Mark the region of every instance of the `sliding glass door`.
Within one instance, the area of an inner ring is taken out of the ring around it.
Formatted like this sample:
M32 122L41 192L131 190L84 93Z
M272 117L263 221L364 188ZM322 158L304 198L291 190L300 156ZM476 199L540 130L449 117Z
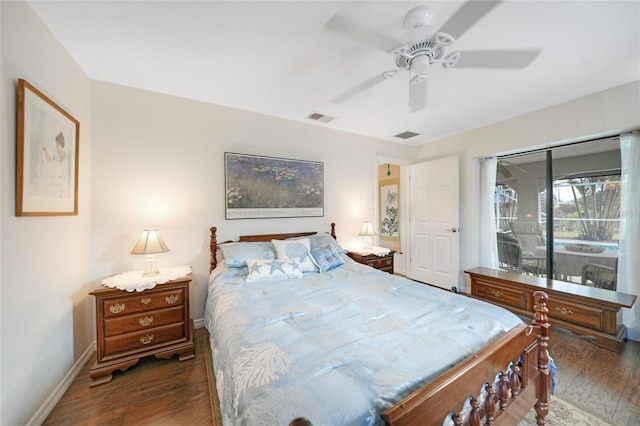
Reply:
M572 145L551 149L550 155L547 151L523 154L499 159L496 180L495 207L498 232L498 250L501 268L538 276L552 275L552 278L591 286L615 289L617 273L617 254L620 218L620 151L618 137L603 140Z

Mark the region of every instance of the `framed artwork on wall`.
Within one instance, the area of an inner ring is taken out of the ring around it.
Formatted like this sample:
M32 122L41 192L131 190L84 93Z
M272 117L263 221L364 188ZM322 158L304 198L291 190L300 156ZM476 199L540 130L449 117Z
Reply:
M78 215L79 122L36 88L21 78L18 82L17 105L16 176L16 216L47 216Z
M378 182L379 192L379 214L380 222L379 231L381 244L384 240L389 243L395 243L399 245L400 240L399 227L399 178L383 179ZM394 248L399 249L399 247L394 246Z
M225 157L225 219L286 218L284 217L313 217L324 216L324 163L318 162L288 159L226 152Z

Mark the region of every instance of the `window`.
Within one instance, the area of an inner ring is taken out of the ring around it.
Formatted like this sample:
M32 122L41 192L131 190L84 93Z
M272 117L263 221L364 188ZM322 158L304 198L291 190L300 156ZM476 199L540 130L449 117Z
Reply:
M617 137L552 149L548 158L546 151L522 154L505 160L499 159L496 179L495 202L496 221L498 232L498 251L501 267L531 274L546 276L550 269L554 278L599 287L603 286L600 275L602 271L593 268L605 267L605 288L615 286L620 217L620 200L621 188L619 139ZM547 176L548 169L547 158L551 159L552 176ZM552 228L548 235L547 221L552 220ZM553 211L553 216L548 220L547 211ZM551 202L552 209L548 210L547 201ZM550 186L551 192L547 197L547 190Z

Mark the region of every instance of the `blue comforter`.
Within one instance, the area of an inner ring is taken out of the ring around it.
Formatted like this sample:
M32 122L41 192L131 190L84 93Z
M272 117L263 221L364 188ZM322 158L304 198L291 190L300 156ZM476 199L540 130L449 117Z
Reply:
M521 322L518 317L505 310L465 296L458 295L360 265L343 255L346 264L324 273L305 273L303 278L245 282L247 268L227 268L221 265L211 275L205 313L205 324L209 332L224 425L286 425L295 417L307 417L315 425L370 425L383 424L380 413L503 333Z

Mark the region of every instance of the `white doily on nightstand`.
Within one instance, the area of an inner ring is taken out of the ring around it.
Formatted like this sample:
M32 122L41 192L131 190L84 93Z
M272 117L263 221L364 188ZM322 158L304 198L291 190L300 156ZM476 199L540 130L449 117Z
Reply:
M184 276L190 274L192 270L191 266L179 266L181 267L159 268L160 275L150 276L143 276L143 271L129 271L106 278L102 280L102 285L106 287L115 288L131 292L136 291L140 292L149 289L154 288L157 284L161 284Z

